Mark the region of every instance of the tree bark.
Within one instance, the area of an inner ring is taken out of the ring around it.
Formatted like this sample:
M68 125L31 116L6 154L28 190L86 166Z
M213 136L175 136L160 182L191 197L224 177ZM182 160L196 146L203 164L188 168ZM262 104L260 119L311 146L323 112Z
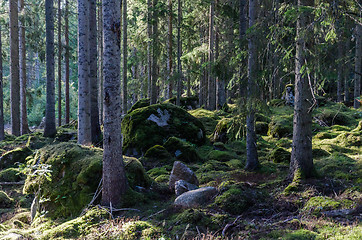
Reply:
M344 102L347 103L350 101L349 82L349 78L351 70L350 57L350 39L348 38L346 39L345 50L345 54L347 58L346 62L345 60L344 71Z
M361 95L361 85L362 65L362 26L361 24L357 24L356 29L356 48L355 67L355 73L354 92L354 108L357 109L360 107L361 103L357 100Z
M61 62L62 58L62 51L61 32L62 34L61 27L61 0L58 0L58 126L61 126L62 124L62 77L62 70L61 68L62 66Z
M78 143L84 145L90 145L92 141L91 130L91 125L90 98L89 63L89 0L78 0Z
M172 98L173 94L173 76L172 78L173 72L173 65L173 53L173 32L172 34L173 28L172 20L173 18L173 0L168 0L168 8L169 13L168 24L168 65L167 63L168 71L167 69L168 77L167 75L168 81L168 98Z
M44 136L49 137L54 137L56 133L55 106L55 88L54 65L54 25L53 0L46 0L45 3L46 25L46 59L47 77L46 112L45 121Z
M248 112L246 120L247 135L246 136L247 159L245 169L248 170L254 170L259 167L259 163L258 158L255 128L255 112L256 90L256 86L257 56L256 41L257 41L255 33L251 33L251 35L248 40L249 57L248 62L248 79L247 92ZM249 28L253 27L256 22L256 14L257 0L249 0Z
M128 57L127 34L127 23L128 25L127 18L127 0L123 0L123 102L123 113L126 114L128 110L128 102L127 81L127 65Z
M20 65L19 71L20 77L20 110L21 120L20 118L21 136L30 132L28 125L27 114L27 103L26 96L27 88L26 57L26 46L25 31L25 27L24 16L25 18L24 9L24 0L19 0L19 10L20 14L19 21L19 45L20 55L19 53L20 59L19 63Z
M214 19L215 5L215 1L211 0L210 6L209 21L209 48L208 53L209 57L209 61L208 76L209 74L208 81L208 99L207 106L209 110L215 110L216 108L216 84L214 74L212 73L212 69L214 62Z
M96 0L89 0L89 75L90 97L90 103L91 133L92 143L96 144L101 141L101 131L99 121L98 96L98 92L97 69L97 50L96 52L97 46L97 15Z
M69 42L69 2L70 1L66 0L65 11L65 27L64 31L65 39L65 124L69 124L70 120L70 102L69 89L70 73L70 69L69 62L70 54L69 47L70 49Z
M157 62L157 58L159 54L158 45L158 10L157 8L158 0L153 0L153 13L152 20L153 18L152 31L152 67L151 96L151 104L156 104L157 102L157 81L158 77L157 68L158 70Z
M307 15L307 13L301 11L301 8L307 6L313 6L313 0L298 0L298 11L297 28L296 47L295 70L295 98L294 109L293 132L292 152L290 166L290 178L293 179L300 177L307 178L313 176L314 172L314 168L312 154L312 133L311 129L312 119L310 107L312 101L311 96L311 92L307 76L301 72L302 68L305 63L306 55L307 54L305 34L306 28L311 17Z
M148 83L147 81L148 87L148 98L152 99L151 98L152 92L152 44L152 24L151 26L152 20L152 0L147 0L148 9L147 16L147 34L148 38L147 45L147 77Z
M103 123L103 26L102 5L102 0L99 1L98 10L98 94L99 114L99 122L101 126Z
M177 86L177 94L176 105L179 106L181 105L180 102L181 97L182 93L182 68L181 61L182 49L181 34L182 14L182 5L181 0L178 0L178 16L177 35L177 69L178 73Z
M1 35L2 31L1 28L1 24L0 26L0 141L4 140L5 139L4 124L4 120L3 95L3 72L2 55L2 40Z
M120 85L120 47L119 43L120 37L120 31L114 28L119 26L120 16L120 2L113 0L103 0L103 19L104 41L104 127L103 175L102 204L108 206L119 206L123 196L126 192L127 188L127 180L124 168L124 164L122 158L121 133L121 118L120 120L121 110Z
M10 88L11 122L11 126L12 134L16 136L20 136L20 90L19 67L19 42L18 11L18 5L17 0L9 0L10 19L9 23L10 25L10 62L11 60L10 67Z
M239 17L239 51L242 51L243 49L243 45L244 39L246 32L247 25L246 12L246 0L240 0L239 3L239 12L240 10ZM246 60L244 59L240 62L239 75L240 76L239 83L239 97L245 96L245 91L243 87L244 83L246 80L242 72L242 65L246 65Z

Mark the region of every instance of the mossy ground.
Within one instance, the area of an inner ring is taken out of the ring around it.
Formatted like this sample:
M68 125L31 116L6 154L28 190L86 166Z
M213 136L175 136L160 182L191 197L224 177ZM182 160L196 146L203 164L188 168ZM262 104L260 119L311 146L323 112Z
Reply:
M291 186L287 180L291 147L291 131L293 108L284 106L272 106L268 114L260 114L256 116L263 128L258 134L258 152L261 169L256 172L243 171L246 159L246 145L241 133L230 128L231 124L227 127L228 141L211 144L213 130L224 119L234 119L243 120L232 110L236 106L230 105L228 112L222 111L213 112L202 109L188 111L204 124L209 138L201 145L187 143L193 148L198 156L197 160L186 163L196 174L202 186L213 186L218 188L219 192L214 201L207 205L196 209L181 209L173 206L174 194L170 193L167 185L173 162L177 159L164 146L166 139L154 147L144 158L138 159L126 157L125 163L129 170L134 173L129 179L131 188L142 187L141 191L130 190L125 199L128 208L113 214L114 219L104 210L92 208L80 215L82 203L87 205L98 185L101 163L101 149L80 147L73 143L59 143L60 139L47 139L36 133L18 138L7 136L7 144L0 143L4 153L20 147L29 147L33 152L46 145L49 145L27 159L30 163L47 158L56 167L51 169L54 176L67 176L67 168L75 175L74 179L69 176L72 185L55 178L47 199L61 204L51 210L64 212L72 210L62 208L61 205L78 206L77 213L63 218L55 217L40 211L32 224L29 220L31 203L34 196L30 191L24 195L22 185L0 186L10 202L0 209L0 237L21 236L30 239L157 239L189 239L198 238L211 239L216 238L223 239L222 234L224 229L225 238L236 239L362 239L362 227L360 215L342 215L338 217L325 217L326 212L345 209L352 209L362 204L362 179L361 116L358 111L326 101L323 106L316 109L313 115L326 122L328 126L320 126L317 122L313 122L313 152L315 167L319 177L308 180L297 179ZM0 181L22 180L23 176L19 175L18 164L0 171ZM70 204L66 199L54 195L69 196L70 194L81 203ZM80 187L89 189L87 197L74 197L82 192ZM36 189L36 182L32 183L27 182L25 190ZM267 123L269 132L279 129L273 134L266 134L264 128ZM147 165L145 161L157 161L156 165ZM63 138L67 137L74 129L69 128Z

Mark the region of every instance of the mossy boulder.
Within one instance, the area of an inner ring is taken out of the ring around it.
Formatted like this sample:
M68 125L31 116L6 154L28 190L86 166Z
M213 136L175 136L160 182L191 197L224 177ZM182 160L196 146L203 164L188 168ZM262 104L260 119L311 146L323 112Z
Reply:
M200 209L186 209L186 210L179 214L175 219L177 223L186 224L193 224L201 226L207 226L211 224L212 223L210 218L205 211L203 211Z
M2 170L0 173L0 182L17 182L23 180L25 178L24 174L23 174L18 170L20 169L14 168L7 168L9 169Z
M142 99L137 101L131 108L128 112L129 113L130 113L135 110L141 108L150 106L150 99L146 98L147 99Z
M144 221L129 221L122 226L122 230L123 230L116 239L158 239L161 233L161 229L157 227L152 225L151 223Z
M362 146L362 140L361 133L359 132L346 132L337 136L335 140L340 146L349 147L358 147Z
M324 211L328 211L337 209L342 208L351 208L352 205L353 207L353 201L347 199L341 200L336 200L332 198L324 196L316 196L309 199L302 210L303 211L308 212L312 214L318 215L320 213Z
M172 164L174 159L171 155L167 150L166 148L160 145L156 145L147 150L144 156L141 160L143 164L146 169L149 169L169 164Z
M201 159L196 150L194 146L187 142L175 137L170 137L166 142L164 145L165 149L171 153L172 157L176 157L177 159L187 163L200 161Z
M292 136L293 130L293 116L286 115L288 116L283 116L276 118L278 117L273 117L271 122L269 123L268 136L271 136L277 138L289 137Z
M201 122L181 108L171 104L156 104L147 107L136 109L125 116L122 122L123 148L126 155L133 156L140 156L145 154L148 149L157 144L162 145L171 137L177 137L185 140L193 144L202 145L205 141L205 129Z
M279 147L271 151L269 158L269 159L275 163L286 163L290 162L291 157L291 153L283 148Z
M316 114L316 117L324 122L329 126L335 125L348 125L354 121L354 119L349 115L342 111L327 108L323 110L323 112ZM344 106L341 108L347 108L343 105L340 106Z
M214 150L209 153L208 158L210 160L214 160L222 162L226 162L231 160L237 158L237 154L236 156L233 152L225 151Z
M209 135L213 134L214 131L217 124L218 124L218 120L220 120L220 117L213 111L208 110L201 108L197 109L188 111L191 115L199 119L203 124L205 128L206 134Z
M13 150L7 152L0 157L0 169L3 169L11 167L15 167L16 163L24 163L26 158L30 155L32 154L32 150L30 148L26 147L20 147Z
M269 127L269 124L265 122L261 122L257 121L256 123L255 121L255 132L260 135L267 135Z
M199 99L197 96L192 96L190 97L181 97L180 100L180 106L185 109L187 110L196 109L198 107L198 103ZM170 103L175 105L176 103L176 97L172 97L164 102L165 103Z
M74 143L60 143L47 146L39 150L28 162L32 169L37 170L41 173L46 169L50 170L50 176L46 177L44 174L28 175L23 190L24 193L37 193L40 187L40 196L48 200L41 204L49 212L49 216L53 218L74 216L79 214L82 210L92 199L102 177L102 149L83 147ZM152 181L145 172L141 164L137 159L133 158L124 157L125 169L129 184L132 189L134 186L149 187Z
M8 194L3 191L0 191L0 208L8 208L12 207L12 206L14 202L14 200L7 195Z
M237 115L231 118L224 118L218 122L218 123L212 136L211 137L211 141L216 142L221 142L225 143L231 141L236 141L242 139L245 135L245 118L241 115Z

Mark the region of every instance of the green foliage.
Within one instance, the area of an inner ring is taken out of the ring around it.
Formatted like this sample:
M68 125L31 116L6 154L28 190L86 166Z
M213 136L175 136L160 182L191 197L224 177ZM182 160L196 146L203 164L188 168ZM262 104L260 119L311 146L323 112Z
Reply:
M24 175L18 170L20 169L14 168L7 168L9 169L2 170L0 173L0 182L17 182L24 179Z

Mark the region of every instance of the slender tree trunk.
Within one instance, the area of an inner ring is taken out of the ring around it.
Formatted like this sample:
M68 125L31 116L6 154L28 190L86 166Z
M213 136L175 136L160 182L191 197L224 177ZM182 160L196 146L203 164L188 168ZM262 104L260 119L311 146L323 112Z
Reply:
M46 59L47 77L46 112L45 121L44 136L49 137L54 137L56 133L55 106L55 88L54 65L54 21L53 4L53 0L45 0L46 26Z
M61 0L58 0L58 126L61 126L62 124L62 67L61 61L62 59L62 51L61 32L62 34L61 27Z
M312 100L311 97L311 92L307 76L305 76L300 72L305 63L306 55L306 41L304 32L308 23L310 16L300 10L306 6L313 6L313 0L298 0L298 11L297 28L296 47L295 70L295 100L294 109L293 132L292 152L290 166L290 178L293 179L297 177L312 177L314 169L312 154L312 134L311 130L312 118L310 109Z
M168 72L167 80L168 78L168 98L172 98L173 94L173 79L172 75L173 75L172 69L173 61L173 53L172 55L173 49L173 32L172 34L173 28L172 20L173 18L173 0L168 0L168 8L169 12L168 25L168 63L167 65L168 69L167 74Z
M240 10L239 17L239 51L242 51L243 49L243 45L244 39L246 32L247 25L246 12L246 8L245 8L247 0L239 0L239 12ZM244 76L243 75L242 66L245 65L246 65L246 61L243 59L240 63L239 74L240 78L239 83L239 97L244 96L245 96L245 91L243 87L244 83L246 80Z
M361 96L361 90L362 62L362 26L361 24L357 24L356 29L356 48L355 67L355 73L354 92L354 108L357 109L361 106L360 102L356 99Z
M216 108L216 84L214 75L212 72L212 67L214 63L214 20L215 4L215 0L211 0L209 18L209 54L209 69L208 75L209 73L208 84L208 101L207 105L209 110L215 110Z
M103 12L104 46L104 109L104 128L103 177L102 204L108 206L119 206L123 196L126 192L127 188L127 180L124 168L124 164L122 158L121 133L121 118L120 120L121 110L120 85L120 51L119 40L120 38L119 31L114 31L114 26L118 25L120 18L120 5L119 1L111 0L103 0Z
M177 94L176 105L179 106L181 105L180 102L181 97L182 93L182 68L181 61L182 49L181 34L182 14L182 9L181 0L178 0L178 16L177 35L177 69L178 73L177 88Z
M123 113L126 114L128 110L128 100L127 83L128 85L127 76L127 65L128 57L127 34L127 23L128 25L127 18L127 0L123 0Z
M4 116L3 99L3 74L2 55L2 40L1 33L2 35L1 24L0 27L0 141L4 140L5 139L4 124Z
M96 144L100 142L101 138L101 131L99 121L98 96L98 92L97 69L97 50L96 52L97 46L97 13L96 0L89 0L89 53L89 75L90 97L90 103L91 133L92 143Z
M20 103L21 101L20 110L21 117L20 121L21 131L21 136L30 132L28 125L27 114L26 93L27 88L26 57L26 49L25 30L24 17L25 17L23 12L24 10L24 0L19 0L19 11L21 15L20 14L19 21L19 45L20 55L19 53L20 59L20 66L19 70L20 78Z
M10 90L11 112L11 124L12 134L16 136L20 136L20 90L19 67L19 42L18 11L18 5L17 0L9 0L10 20L9 25L10 23L10 62L11 60L10 67Z
M347 103L350 101L349 84L349 79L351 70L350 57L350 40L348 37L346 40L345 50L345 54L347 58L346 62L344 66L344 102Z
M151 98L152 92L152 64L152 39L152 6L152 0L147 0L148 9L147 18L147 33L148 37L147 46L147 66L148 92L148 98L152 99Z
M205 75L205 71L203 67L201 67L201 71L199 87L199 103L200 107L204 105L204 101L205 97L204 98L205 80L204 82ZM204 30L202 26L200 26L200 45L203 45L204 41ZM205 58L204 54L202 54L201 61L201 66L203 66L205 62Z
M152 50L152 71L151 92L151 104L156 104L157 102L157 95L158 97L157 90L157 83L158 75L157 71L158 67L157 62L157 58L159 53L158 44L158 10L157 8L158 0L153 0L153 18L152 30L152 45L153 43Z
M256 170L259 166L258 156L257 149L257 142L255 130L255 103L257 94L256 93L256 86L257 56L256 41L257 41L255 33L252 33L248 40L249 57L248 62L248 81L247 92L248 112L246 121L247 129L247 134L246 139L247 143L246 147L247 149L247 153L246 170ZM253 27L256 23L257 5L257 0L249 0L249 28Z
M102 126L103 122L103 26L102 5L102 0L99 1L98 10L98 94L99 114L99 121Z
M341 35L338 44L338 60L341 62L337 62L337 72L338 70L337 77L337 102L342 102L343 100L342 96L343 88L342 90L343 76L343 72L342 61L341 63L343 56L343 43L341 37Z
M78 143L84 145L90 145L92 141L91 130L91 125L90 98L89 63L89 0L78 0Z
M69 42L69 2L70 1L66 0L65 11L65 27L64 31L65 39L65 124L69 124L70 120L70 100L69 91L70 71L69 60L70 56L69 47L70 49Z

